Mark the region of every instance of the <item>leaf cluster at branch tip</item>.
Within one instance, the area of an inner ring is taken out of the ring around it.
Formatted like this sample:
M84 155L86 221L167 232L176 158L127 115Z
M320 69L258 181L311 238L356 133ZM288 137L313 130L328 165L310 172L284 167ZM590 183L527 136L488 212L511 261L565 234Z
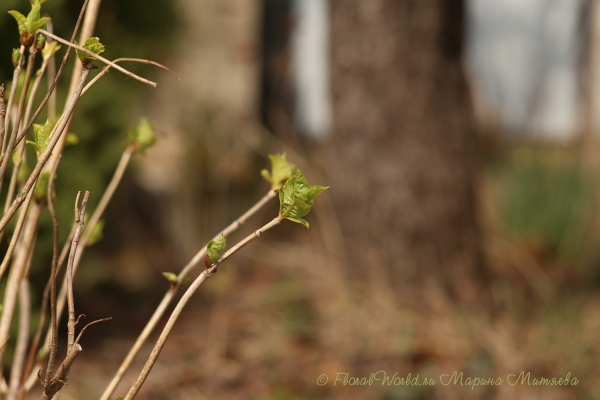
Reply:
M286 181L293 176L295 166L286 160L286 153L274 155L268 155L272 165L272 171L270 172L264 168L261 172L262 177L270 183L271 183L273 190L279 190Z
M91 37L86 40L82 46L84 49L88 50L97 55L101 54L105 51L105 47L100 41L98 37ZM96 59L94 57L76 49L76 53L81 62L85 64Z
M27 17L15 10L8 11L9 14L14 17L17 22L20 39L21 44L26 47L30 47L33 43L33 38L36 31L44 26L51 19L48 17L40 17L41 9L41 5L47 0L30 0L31 6L31 10L27 16Z
M306 220L302 218L308 214L314 205L315 198L321 193L329 187L322 186L310 186L306 179L299 169L295 168L293 176L286 181L279 193L280 207L280 216L294 222L301 224L308 230L309 224Z
M222 233L221 236L215 241L211 240L207 245L207 261L209 261L209 266L219 260L221 253L225 250L226 246L226 239Z

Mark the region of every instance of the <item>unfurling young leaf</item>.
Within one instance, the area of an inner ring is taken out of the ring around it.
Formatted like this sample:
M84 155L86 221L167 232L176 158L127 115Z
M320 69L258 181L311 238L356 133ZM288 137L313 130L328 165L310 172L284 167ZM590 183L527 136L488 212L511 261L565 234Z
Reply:
M22 45L28 48L33 44L34 35L37 30L43 27L51 19L47 17L40 17L41 5L46 1L35 0L31 1L32 9L26 17L18 11L12 10L7 12L17 20L19 35L20 33L20 41Z
M156 142L156 138L154 134L154 128L152 124L143 116L137 126L129 132L128 136L126 141L128 145L134 143L135 143L135 149L137 153L141 152L150 147Z
M293 175L295 166L286 160L286 152L276 155L269 155L270 160L272 165L272 173L265 169L261 170L261 174L272 186L273 190L277 190L281 189L282 185Z
M103 229L105 224L104 220L98 220L98 221L94 226L87 241L86 246L89 246L94 244L101 240L103 237Z
M221 236L215 241L210 241L207 245L207 253L205 259L205 268L209 269L208 268L217 261L219 260L221 253L225 250L226 246L226 239L222 233Z
M95 37L91 37L86 40L82 46L84 49L88 50L97 55L102 53L106 50L103 44L101 44L99 38ZM80 60L84 65L91 61L92 61L96 58L81 51L76 50L76 54Z
M26 143L31 144L35 147L36 157L40 158L39 157L46 149L50 141L50 135L55 124L48 119L43 125L35 124L33 125L34 129L34 141L27 140Z
M166 279L168 281L172 284L176 284L178 282L178 278L176 274L172 272L163 272L163 275Z
M43 58L46 60L53 56L61 47L56 41L52 41L54 42L49 43L43 48L42 53Z
M13 49L12 54L12 61L11 59L14 68L16 68L19 62L20 57L21 58L21 54L19 49ZM23 65L24 60L21 59L21 66Z
M302 224L307 230L310 224L302 218L308 214L314 205L314 199L321 193L329 187L321 186L313 186L309 185L306 179L303 175L300 170L296 168L292 177L288 179L279 193L280 207L280 216L291 221Z
M39 34L37 38L37 50L40 51L44 49L46 44L46 36Z

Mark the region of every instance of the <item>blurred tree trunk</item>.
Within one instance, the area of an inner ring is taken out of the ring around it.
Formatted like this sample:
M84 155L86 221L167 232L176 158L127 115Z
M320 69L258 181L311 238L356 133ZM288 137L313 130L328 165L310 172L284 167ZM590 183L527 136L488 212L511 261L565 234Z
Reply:
M355 267L369 268L376 263L387 266L393 282L415 283L434 278L454 294L474 298L470 284L481 271L480 237L476 219L475 183L479 170L477 138L472 125L471 104L462 64L463 36L465 4L458 0L332 0L332 71L334 106L334 134L329 144L332 193L345 235L350 263Z

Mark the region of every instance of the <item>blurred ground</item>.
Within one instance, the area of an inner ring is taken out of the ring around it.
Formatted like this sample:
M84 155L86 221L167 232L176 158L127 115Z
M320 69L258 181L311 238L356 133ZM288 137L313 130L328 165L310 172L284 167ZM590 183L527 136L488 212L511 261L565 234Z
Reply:
M375 262L367 266L367 279L355 280L337 259L327 252L320 217L311 219L310 232L295 226L282 226L237 255L207 282L184 312L139 397L151 399L337 399L354 398L409 399L596 399L600 392L597 331L600 326L600 310L595 259L559 250L578 244L592 246L592 233L582 242L581 229L567 228L584 220L589 232L592 218L578 205L588 203L591 198L585 191L570 190L566 199L554 195L578 180L577 152L569 148L535 147L525 144L502 149L502 155L492 157L480 186L480 195L487 209L480 216L486 238L485 251L494 275L491 287L493 303L463 303L450 298L434 279L422 286L392 286L381 265ZM129 329L125 335L113 331L104 339L89 337L90 347L78 360L69 385L58 399L95 398L101 392L133 339ZM393 375L436 379L433 387L372 385L368 386L333 385L337 373L346 372L352 377L367 377L380 370ZM531 372L531 378L578 378L577 386L508 385L508 375ZM503 378L503 385L474 387L447 382L454 371L464 372L464 378ZM127 375L115 396L124 394L142 366L145 356L141 356ZM119 315L109 324L124 325L133 320L145 320L141 315ZM557 244L547 225L563 224L561 243ZM268 218L268 211L249 222L246 231ZM321 374L327 374L330 382L321 387L316 382ZM532 215L542 207L544 218ZM167 290L165 281L156 291ZM88 307L89 315L101 314ZM142 353L149 354L150 345Z

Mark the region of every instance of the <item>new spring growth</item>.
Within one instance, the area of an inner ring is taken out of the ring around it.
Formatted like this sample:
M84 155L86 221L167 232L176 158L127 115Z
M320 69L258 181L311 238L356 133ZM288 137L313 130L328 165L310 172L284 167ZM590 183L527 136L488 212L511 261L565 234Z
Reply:
M205 268L208 269L213 264L219 260L221 253L225 250L226 246L226 239L222 233L221 236L215 241L210 241L207 245L207 252L205 258Z
M136 153L139 153L150 147L155 144L156 140L154 133L154 128L152 124L143 116L137 126L130 131L127 137L126 141L128 145L135 144Z
M294 172L295 166L286 160L286 153L274 155L268 155L272 165L272 173L265 169L261 171L261 176L271 184L273 190L280 190L286 181L293 176Z
M86 40L82 46L85 49L90 51L95 54L99 55L105 51L105 46L100 42L99 38L95 37L91 37ZM76 49L77 56L84 66L95 59L94 57Z
M50 135L54 127L54 123L53 123L48 119L43 125L35 124L33 125L34 129L34 141L27 140L26 143L34 146L37 159L45 151L49 144L50 140Z
M28 48L34 43L34 35L37 30L44 27L46 23L51 19L47 17L40 17L41 5L47 1L45 0L30 0L31 6L31 10L27 16L27 17L15 10L8 11L9 14L14 17L17 22L20 38L20 42L24 47Z
M314 205L315 198L321 193L329 187L322 186L313 186L309 185L306 179L299 169L295 168L294 172L292 177L286 181L279 193L280 206L279 217L301 224L308 230L309 224L306 220L302 218L308 214Z
M16 68L19 62L19 59L21 59L21 64L20 66L22 67L24 63L24 60L22 59L21 58L20 50L18 49L13 49L12 51L12 55L11 60L14 68Z

